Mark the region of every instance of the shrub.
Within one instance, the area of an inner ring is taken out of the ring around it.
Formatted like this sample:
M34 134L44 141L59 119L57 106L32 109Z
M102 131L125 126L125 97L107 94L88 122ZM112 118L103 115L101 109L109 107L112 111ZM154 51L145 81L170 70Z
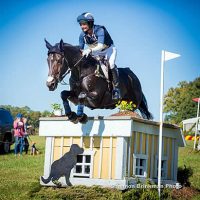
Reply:
M123 196L123 200L136 200L140 199L141 195L141 191L142 193L141 189L139 189L133 188L135 189L131 189L124 193Z
M137 188L131 189L127 191L123 194L123 200L159 200L158 191L157 187L153 187L152 183L148 180L147 180L145 184L146 188ZM161 198L159 199L166 200L172 199L171 197L171 193L170 189L164 188L165 189L161 189ZM142 184L141 182L137 182L137 184Z
M90 199L97 200L122 200L122 196L121 191L114 189L105 188L98 186L94 186L90 187L79 185L80 186L75 186L63 188L47 187L43 187L38 191L32 193L30 197L34 198L35 199L43 199L52 200L56 199L69 200L92 200Z

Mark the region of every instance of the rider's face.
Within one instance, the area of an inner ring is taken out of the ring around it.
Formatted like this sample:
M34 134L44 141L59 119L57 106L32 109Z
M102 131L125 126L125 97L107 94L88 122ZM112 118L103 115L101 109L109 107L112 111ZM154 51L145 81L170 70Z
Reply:
M86 23L82 23L84 22L80 23L80 26L83 32L87 32L89 29L89 25Z

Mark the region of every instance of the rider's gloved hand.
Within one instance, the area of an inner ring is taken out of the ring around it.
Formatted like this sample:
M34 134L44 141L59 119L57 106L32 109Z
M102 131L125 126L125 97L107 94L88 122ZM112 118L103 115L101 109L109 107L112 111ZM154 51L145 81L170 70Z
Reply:
M92 51L92 50L88 48L88 49L83 50L82 55L83 56L89 57L88 56Z

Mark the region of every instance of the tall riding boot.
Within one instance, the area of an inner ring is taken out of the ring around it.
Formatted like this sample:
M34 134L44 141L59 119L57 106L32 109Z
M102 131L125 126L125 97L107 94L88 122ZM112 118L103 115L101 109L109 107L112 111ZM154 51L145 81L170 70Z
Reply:
M121 94L119 86L119 75L117 67L115 67L112 69L111 70L113 81L114 89L113 87L112 97L114 100L118 100L121 99Z

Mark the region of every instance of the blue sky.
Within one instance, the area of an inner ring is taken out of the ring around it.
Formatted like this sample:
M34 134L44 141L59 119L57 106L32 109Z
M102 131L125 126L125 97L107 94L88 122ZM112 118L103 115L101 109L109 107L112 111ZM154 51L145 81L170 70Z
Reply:
M0 11L0 76L0 105L27 106L34 110L51 110L50 104L55 102L62 103L60 97L60 92L69 86L60 85L55 92L49 92L46 86L48 68L46 60L47 56L47 50L45 46L44 37L52 44L59 42L61 38L66 42L72 44L77 45L80 32L80 28L76 21L76 17L83 12L88 11L94 14L96 24L100 24L106 26L111 35L118 50L118 54L116 64L120 67L130 67L139 78L149 106L149 110L153 113L155 120L159 119L160 77L161 50L165 50L181 54L180 58L168 61L165 65L165 94L170 87L176 87L179 81L191 81L200 75L200 15L199 11L200 7L200 1L196 0L166 0L158 1L154 0L110 1L85 1L51 0L47 1L43 0L15 1L10 0L1 2ZM91 111L87 108L85 112L91 116L102 115L109 115L117 110L101 110Z

